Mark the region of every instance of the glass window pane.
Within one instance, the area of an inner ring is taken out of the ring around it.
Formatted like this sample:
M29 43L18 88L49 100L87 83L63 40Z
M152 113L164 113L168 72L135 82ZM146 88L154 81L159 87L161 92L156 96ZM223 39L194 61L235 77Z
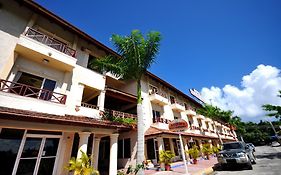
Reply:
M45 142L45 143L42 156L44 157L45 156L56 156L58 146L59 142L59 138L47 138Z
M18 166L17 173L15 174L20 175L33 175L34 167L35 169L36 159L21 159Z
M26 138L25 144L23 150L21 157L23 158L30 157L37 157L41 143L42 139L40 138Z
M124 139L124 158L130 158L131 156L131 145L130 138L126 139Z
M40 175L52 175L54 165L55 161L55 158L42 158L40 164L39 169L37 174Z
M0 155L1 175L11 175L13 170L14 165L18 151L24 132L24 130L12 129L2 128L0 135Z
M123 158L123 140L118 140L118 158Z

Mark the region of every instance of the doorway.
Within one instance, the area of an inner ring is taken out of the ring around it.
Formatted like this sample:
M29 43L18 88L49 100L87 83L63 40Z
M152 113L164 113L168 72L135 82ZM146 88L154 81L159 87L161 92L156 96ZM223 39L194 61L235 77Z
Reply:
M20 146L19 150L13 171L12 175L53 175L54 173L56 163L57 159L56 160L59 146L60 138L62 136L56 135L44 135L30 134L26 134L26 137L24 137Z

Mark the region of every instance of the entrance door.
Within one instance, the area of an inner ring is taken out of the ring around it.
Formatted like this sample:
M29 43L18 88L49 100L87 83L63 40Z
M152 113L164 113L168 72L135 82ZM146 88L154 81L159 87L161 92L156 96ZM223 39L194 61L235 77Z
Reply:
M13 175L52 175L57 155L57 152L60 139L59 136L40 136L32 134L31 135L27 135L25 139L22 141L20 148L15 165L13 172Z

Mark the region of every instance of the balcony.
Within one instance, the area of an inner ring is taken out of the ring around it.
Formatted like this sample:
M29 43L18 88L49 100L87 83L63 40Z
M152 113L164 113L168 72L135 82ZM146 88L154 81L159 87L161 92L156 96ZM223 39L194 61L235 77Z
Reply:
M183 104L178 102L175 102L171 104L171 109L178 112L182 112L185 111L185 108Z
M26 97L30 97L38 99L52 102L61 104L65 104L67 95L62 94L58 93L44 89L42 89L30 86L23 84L12 82L6 80L0 79L0 91L3 92L10 93Z
M154 103L159 104L161 106L167 105L168 103L168 99L164 93L158 92L150 92L149 95L150 100Z
M190 108L186 110L186 115L191 116L195 116L196 114L196 112L192 109Z
M106 109L105 108L105 112L108 113L114 117L123 118L130 118L137 119L137 115L123 112L114 110Z
M69 47L65 44L56 39L50 37L34 29L30 28L29 27L27 31L24 35L32 39L44 44L57 50L65 54L74 58L76 57L76 51L73 49Z
M65 71L72 71L75 66L77 61L76 56L76 51L65 44L55 39L41 33L31 28L28 28L27 32L21 35L20 36L17 44L15 48L15 51L20 54L23 58L28 59L41 64L43 63L47 66L53 67L53 68Z

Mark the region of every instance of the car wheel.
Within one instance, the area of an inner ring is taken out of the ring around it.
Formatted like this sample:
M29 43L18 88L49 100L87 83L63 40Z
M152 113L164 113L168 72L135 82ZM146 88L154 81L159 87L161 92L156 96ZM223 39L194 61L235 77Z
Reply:
M247 170L253 170L252 164L250 163L249 163L247 168L249 169Z
M256 164L256 158L254 154L253 152L252 157L253 155L252 164Z

